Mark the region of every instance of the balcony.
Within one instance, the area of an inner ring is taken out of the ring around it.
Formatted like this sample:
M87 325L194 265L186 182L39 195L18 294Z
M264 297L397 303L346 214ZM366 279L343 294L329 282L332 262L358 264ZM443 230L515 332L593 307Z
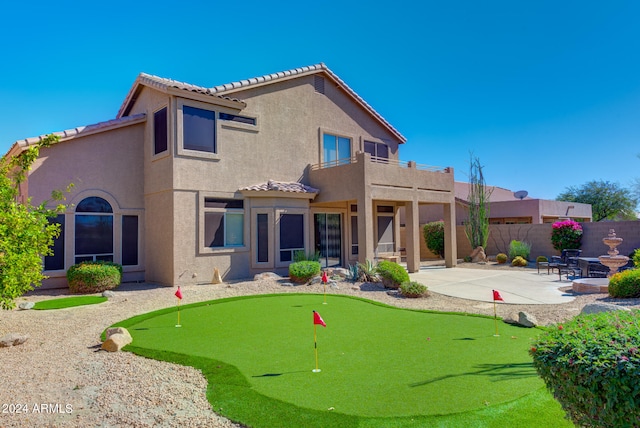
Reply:
M421 203L451 203L454 196L454 177L453 168L448 167L444 168L420 165L412 161L407 162L378 158L373 158L367 153L358 153L355 157L321 164L309 165L309 177L310 185L321 190L314 202L318 203L351 200L357 200L366 195L375 200L404 201L417 199Z

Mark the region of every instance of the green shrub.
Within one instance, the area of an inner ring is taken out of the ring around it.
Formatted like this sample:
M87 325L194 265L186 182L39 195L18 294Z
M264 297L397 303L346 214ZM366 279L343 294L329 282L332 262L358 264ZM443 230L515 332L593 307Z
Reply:
M410 281L409 275L405 269L397 263L385 260L378 262L377 269L377 274L381 277L383 284L386 288L390 288L397 289L402 283Z
M517 267L525 267L528 265L528 261L522 257L521 256L517 256L512 260L511 265Z
M529 243L523 241L511 240L509 247L509 258L514 259L519 256L526 260L528 260L530 254L531 246Z
M508 260L508 256L507 255L503 253L499 253L496 257L496 260L498 264L504 264Z
M402 295L409 298L416 298L424 296L427 294L427 287L417 282L413 281L407 281L409 282L404 282L400 285L399 290Z
M534 367L549 389L562 406L568 417L576 426L591 427L637 427L640 420L640 332L638 326L640 315L639 311L616 311L575 317L563 325L552 327L538 337L530 350Z
M582 225L572 220L566 220L564 221L559 221L552 224L552 231L551 240L554 248L559 251L566 249L579 249L581 245L581 241L583 233Z
M547 257L545 256L537 256L536 261L538 263L548 262L549 261Z
M423 228L423 235L427 248L432 252L444 259L444 221L437 221L425 224Z
M298 283L304 283L308 281L315 276L320 274L321 270L321 264L316 261L310 261L306 260L292 263L289 266L289 276L292 281Z
M116 263L99 261L97 262L84 262L71 266L68 270L66 274L70 292L76 294L86 294L97 293L116 288L121 283L122 277L122 266Z
M624 271L616 273L610 278L608 287L609 295L616 298L635 298L640 297L640 269L629 269Z
M634 249L630 255L630 259L633 260L635 267L640 268L640 248L636 248L638 249Z
M462 259L465 260L463 261L467 263L472 262L472 257L470 256L466 256Z

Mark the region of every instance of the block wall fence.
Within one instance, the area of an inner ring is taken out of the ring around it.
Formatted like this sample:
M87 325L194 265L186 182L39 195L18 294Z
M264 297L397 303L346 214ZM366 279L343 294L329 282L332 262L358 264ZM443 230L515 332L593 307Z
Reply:
M525 241L532 244L530 260L534 260L539 255L551 256L560 254L551 245L552 224L513 224L511 225L490 225L490 232L488 244L485 251L488 256L494 256L501 252L507 254L511 240ZM593 222L583 223L582 254L587 257L595 257L607 254L608 248L601 240L608 235L610 229L614 229L617 237L623 238L623 242L618 248L621 255L628 256L633 249L640 248L640 221L618 221L614 222ZM470 254L472 250L464 231L464 226L457 226L457 257L461 259ZM421 251L421 260L431 260L439 258L426 248L422 234L420 238ZM405 228L401 227L401 246L404 242ZM422 224L420 230L422 232Z

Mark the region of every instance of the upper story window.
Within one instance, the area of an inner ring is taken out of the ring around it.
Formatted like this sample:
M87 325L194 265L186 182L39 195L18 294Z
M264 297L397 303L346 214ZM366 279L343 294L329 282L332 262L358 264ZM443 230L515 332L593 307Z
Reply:
M167 151L168 145L167 106L154 113L153 125L154 133L154 155Z
M369 153L374 161L383 162L387 162L389 158L389 149L387 145L383 143L374 142L368 141L364 141L364 152Z
M217 154L215 115L214 111L183 105L182 110L183 142L183 148L186 150L191 150Z
M219 119L222 120L235 122L248 124L251 125L256 125L256 118L231 114L227 113L221 113L223 112L219 113Z
M325 163L329 162L334 163L337 165L346 164L350 163L351 153L351 139L330 134L323 134L323 162Z

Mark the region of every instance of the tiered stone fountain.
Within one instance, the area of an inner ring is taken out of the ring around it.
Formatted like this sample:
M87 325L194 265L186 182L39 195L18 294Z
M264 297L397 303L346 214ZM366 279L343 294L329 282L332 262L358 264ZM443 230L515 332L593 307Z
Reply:
M610 248L607 255L603 255L598 257L601 263L609 268L609 273L607 277L609 278L617 272L619 268L627 264L630 258L626 256L620 256L616 247L622 243L623 239L616 236L614 229L610 229L608 237L603 238L604 244L609 246Z
M616 236L614 229L610 229L608 237L603 238L603 243L609 247L608 255L602 255L598 257L601 263L609 268L609 272L606 278L582 278L574 280L572 286L572 291L579 293L608 293L608 288L609 278L618 271L619 267L626 265L630 257L620 255L616 247L622 243L623 239Z

